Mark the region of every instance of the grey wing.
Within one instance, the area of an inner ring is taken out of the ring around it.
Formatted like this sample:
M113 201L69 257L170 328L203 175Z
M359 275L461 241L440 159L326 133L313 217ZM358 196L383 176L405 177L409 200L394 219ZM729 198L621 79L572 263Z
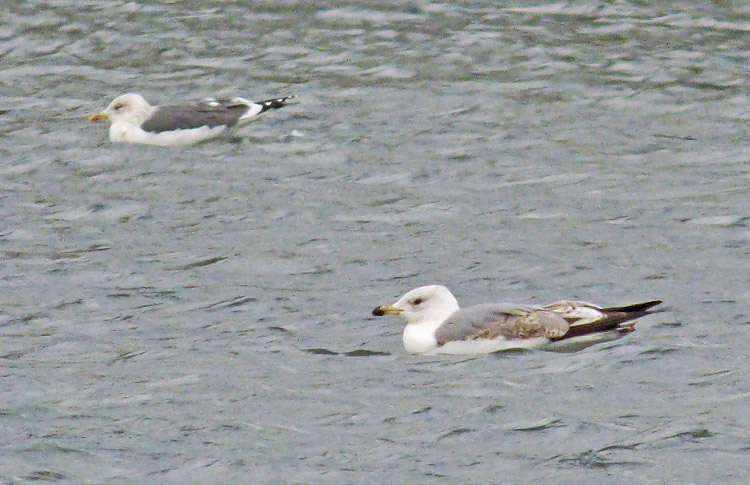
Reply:
M538 307L510 304L485 304L466 308L455 312L435 331L439 346L453 340L493 339L499 337L507 339L521 339L541 337L558 338L564 335L568 331L569 326L565 319L554 313Z
M187 104L158 106L153 113L140 127L145 131L156 133L176 130L197 128L205 126L212 128L219 126L233 127L238 121L249 109L248 105L237 103L233 104L218 102L198 102Z

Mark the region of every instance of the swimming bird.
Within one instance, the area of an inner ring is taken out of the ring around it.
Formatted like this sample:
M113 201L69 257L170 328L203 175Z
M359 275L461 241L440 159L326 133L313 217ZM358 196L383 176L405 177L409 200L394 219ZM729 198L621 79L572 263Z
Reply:
M105 110L89 117L89 121L93 122L103 119L111 121L110 140L116 142L137 143L164 146L188 145L217 137L231 127L244 124L264 112L282 107L296 96L288 96L255 102L239 97L227 99L218 99L210 98L200 101L177 104L151 106L140 94L128 93L116 97Z
M627 323L650 313L649 309L662 302L656 300L624 306L604 308L587 302L563 300L544 306L525 305L509 303L496 303L482 304L460 309L457 299L445 286L431 285L417 288L406 293L397 302L376 307L371 314L375 316L398 314L407 322L403 334L403 343L406 351L415 354L476 354L489 353L515 348L539 348L551 350L567 350L615 338L634 330L634 323Z

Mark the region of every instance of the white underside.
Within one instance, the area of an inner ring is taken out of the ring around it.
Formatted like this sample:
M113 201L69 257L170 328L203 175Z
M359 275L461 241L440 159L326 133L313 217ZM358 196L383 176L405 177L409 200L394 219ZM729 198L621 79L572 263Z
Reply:
M414 354L429 355L441 354L460 355L478 355L517 349L535 349L558 352L570 352L579 350L595 344L613 340L625 335L625 333L614 331L602 332L556 341L551 341L545 337L507 340L501 337L493 339L479 339L450 341L438 347L433 333L425 332L426 328L418 328L422 325L407 325L403 337L404 346L406 351Z
M542 348L551 342L547 338L541 337L540 338L507 340L502 338L491 339L480 339L448 342L442 346L434 348L433 354L471 355L484 354L514 349L537 349Z
M142 130L139 126L135 126L127 123L112 123L110 130L110 141L115 142L134 143L147 144L161 146L176 146L193 144L217 137L226 130L226 126L219 126L212 128L205 126L199 128L187 129L183 129L158 133L152 133Z

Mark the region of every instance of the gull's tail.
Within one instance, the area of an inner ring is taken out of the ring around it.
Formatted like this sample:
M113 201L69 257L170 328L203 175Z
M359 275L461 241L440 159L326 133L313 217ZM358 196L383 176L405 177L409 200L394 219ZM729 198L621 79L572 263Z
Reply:
M278 98L268 99L269 100L255 102L255 104L261 105L262 107L261 111L258 114L262 113L269 110L282 108L282 107L286 106L286 103L291 100L297 97L293 95Z
M254 102L241 97L234 97L227 103L226 107L241 107L247 110L239 118L237 121L238 124L242 124L267 111L281 108L287 105L288 102L296 98L296 96L287 96L283 97Z
M565 335L555 340L562 340L589 334L610 331L615 331L624 333L629 332L634 330L634 323L623 325L625 323L655 312L656 311L649 311L650 308L662 303L661 299L645 302L625 306L605 308L598 310L603 314L602 318L589 323L576 324L572 324Z

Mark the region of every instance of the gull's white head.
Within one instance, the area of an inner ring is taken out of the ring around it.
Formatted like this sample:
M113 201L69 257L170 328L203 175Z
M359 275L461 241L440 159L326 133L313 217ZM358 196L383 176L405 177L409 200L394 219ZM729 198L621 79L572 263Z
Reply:
M127 93L115 98L104 111L93 115L88 120L92 122L102 119L109 120L112 124L121 123L137 126L144 122L152 113L153 108L142 96L132 93Z
M408 292L392 305L382 305L373 310L373 315L380 316L390 314L399 314L408 324L433 323L441 323L460 308L455 296L445 287L440 285L431 285L417 288Z

